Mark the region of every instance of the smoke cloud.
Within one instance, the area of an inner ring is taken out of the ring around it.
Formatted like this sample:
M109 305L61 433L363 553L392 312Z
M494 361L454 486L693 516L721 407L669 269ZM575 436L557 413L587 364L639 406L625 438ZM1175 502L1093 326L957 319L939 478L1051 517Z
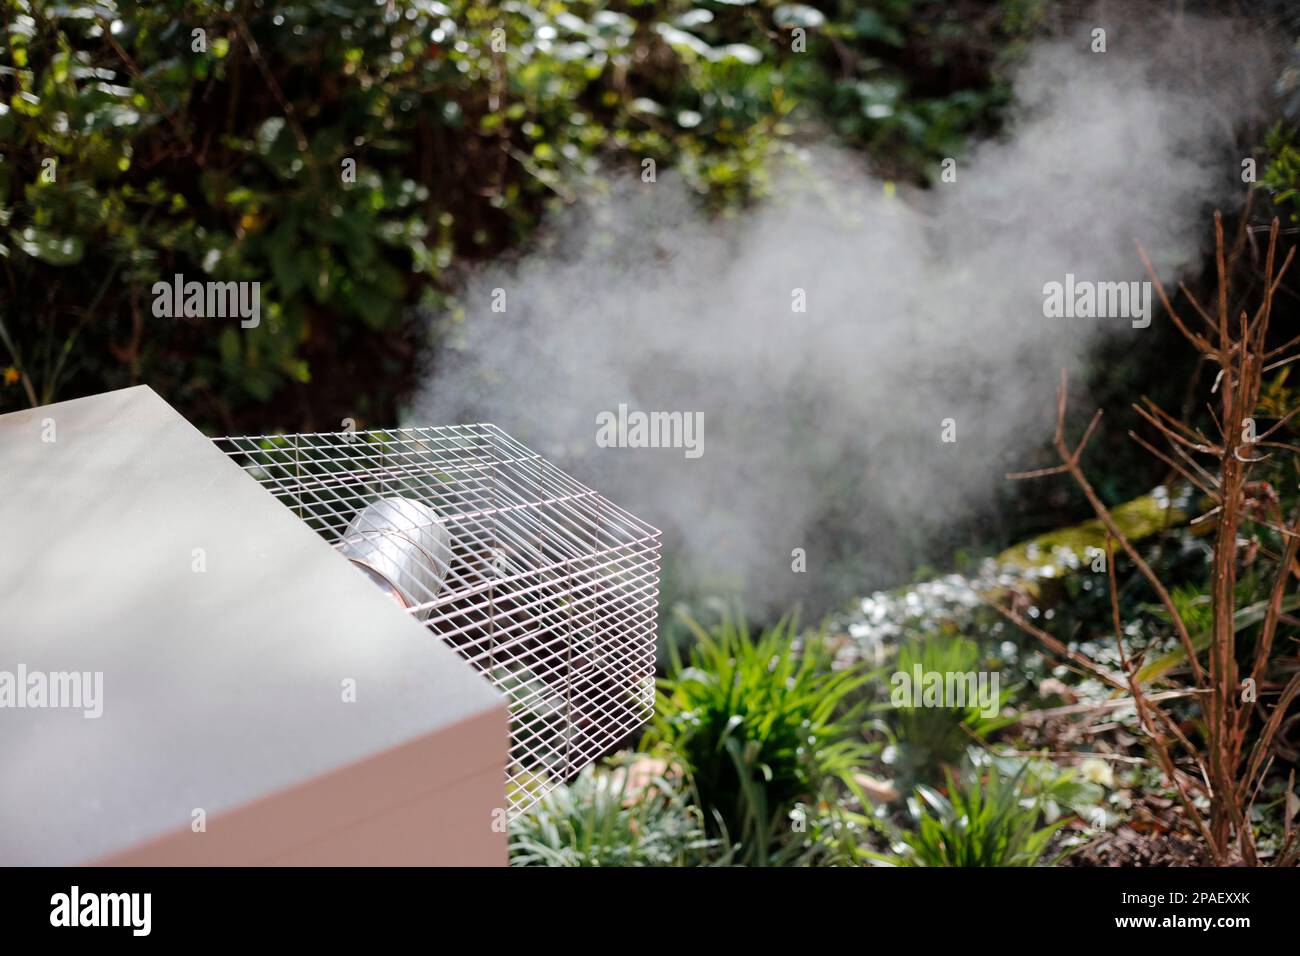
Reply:
M987 508L1008 467L1019 467L1050 433L1058 371L1078 369L1102 338L1120 335L1142 350L1146 333L1124 318L1046 318L1043 285L1066 278L1114 282L1146 279L1133 244L1140 239L1165 281L1200 258L1213 203L1235 203L1244 193L1232 121L1265 97L1268 58L1263 42L1227 25L1189 19L1159 27L1108 26L1107 53L1090 53L1089 28L1032 50L1014 81L1015 103L1003 134L957 158L957 180L894 195L862 169L864 160L827 146L801 152L775 169L773 196L738 219L709 220L671 174L645 185L636 173L558 215L530 255L474 274L465 287L466 320L441 351L412 416L417 424L491 420L626 508L664 530L669 572L687 573L696 591L742 590L750 606L774 607L813 593L843 597L899 582L919 541ZM679 449L599 447L597 417L620 406L703 415L702 455L690 459ZM791 572L795 548L806 549L808 573ZM506 312L492 312L493 289L506 290ZM806 294L806 312L791 311L799 288Z

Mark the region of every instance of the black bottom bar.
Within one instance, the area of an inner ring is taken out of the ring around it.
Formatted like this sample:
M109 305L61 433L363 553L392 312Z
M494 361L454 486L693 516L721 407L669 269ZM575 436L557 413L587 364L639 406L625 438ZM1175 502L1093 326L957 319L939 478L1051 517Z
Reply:
M209 943L267 938L331 944L416 937L433 943L428 933L456 946L551 938L560 924L569 942L628 939L630 930L663 939L679 933L695 947L701 937L733 938L768 934L776 923L813 938L832 933L872 940L933 938L935 942L1001 925L1020 934L1042 930L1045 941L1202 936L1228 942L1259 931L1276 934L1294 928L1298 881L1295 870L1207 869L1065 869L995 870L683 870L557 871L527 870L11 869L0 871L0 904L6 940L77 934L80 941L145 938Z

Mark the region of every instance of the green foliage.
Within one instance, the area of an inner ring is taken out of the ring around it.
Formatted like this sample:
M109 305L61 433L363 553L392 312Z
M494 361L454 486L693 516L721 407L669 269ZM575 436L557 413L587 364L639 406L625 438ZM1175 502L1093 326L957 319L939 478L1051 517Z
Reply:
M491 5L402 1L379 7L367 0L235 8L212 0L62 5L16 0L0 43L0 97L0 133L8 158L0 167L0 218L9 228L0 255L9 259L7 301L30 303L27 318L4 315L5 341L24 386L0 392L4 405L52 400L79 383L95 389L146 380L180 404L225 419L290 387L309 386L318 367L349 390L348 414L364 414L365 391L346 379L360 369L390 394L414 368L412 305L446 308L453 259L492 255L532 229L550 198L596 172L608 152L678 158L702 183L723 180L740 192L766 147L751 118L715 115L724 97L699 101L688 82L722 82L711 59L672 89L701 115L688 134L671 116L662 129L645 121L638 80L611 68L654 40L634 18L589 4ZM243 331L206 320L157 319L151 314L152 283L179 273L193 279L260 281L263 324Z
M907 866L952 867L1036 866L1045 852L1052 836L1064 821L1038 826L1042 814L1040 799L1030 794L1022 771L1009 779L994 770L982 777L960 782L948 773L946 795L926 786L919 786L909 805L916 829L901 833L901 846L894 857L878 857L884 862Z
M713 831L739 840L741 861L764 866L773 862L781 844L799 834L790 817L797 803L818 805L853 785L852 774L867 758L871 750L858 734L861 706L851 700L866 678L853 670L831 671L829 657L819 637L799 647L795 620L787 618L754 638L740 615L726 614L718 625L707 631L693 621L687 623L697 638L685 665L674 652L668 678L661 681L657 717L648 737L688 770Z
M341 417L390 420L417 376L429 311L466 322L481 305L455 300L456 265L497 254L526 238L551 203L568 201L606 175L640 176L645 158L672 167L715 208L742 203L764 187L763 163L772 146L799 126L826 119L851 141L892 154L895 171L919 178L967 132L985 125L1002 94L988 40L1007 53L1036 21L1030 0L1002 3L1000 15L966 20L913 0L891 0L866 11L845 0L822 10L781 3L596 2L482 3L465 0L346 0L235 6L218 0L161 0L152 4L8 0L0 38L0 263L1 411L146 381L198 422L226 430L336 426ZM153 284L179 273L191 280L260 281L263 319L258 328L237 329L210 319L161 319L152 315ZM793 30L813 26L807 53L792 52Z
M976 773L986 766L990 772L1010 779L1022 773L1024 796L1038 800L1044 819L1051 824L1067 814L1075 814L1091 824L1096 821L1106 795L1104 787L1085 776L1087 761L1083 764L1083 770L1060 767L1050 761L1042 759L1026 759L1016 756L999 757L990 754L979 763ZM1104 767L1105 763L1097 758L1089 758Z
M660 774L634 790L629 784L628 759L614 768L588 766L573 782L555 789L511 824L509 846L511 866L685 866L698 864L720 854L720 842L705 835L699 812L669 777Z
M1264 147L1269 159L1259 178L1259 185L1269 191L1276 206L1287 211L1292 222L1300 221L1300 152L1295 129L1278 123L1266 135Z
M815 804L797 803L789 816L790 835L779 842L768 861L771 866L805 867L810 866L857 866L862 862L862 847L875 825L871 818L853 806L858 797L850 793L841 797L822 800Z
M933 178L940 158L961 155L967 136L991 128L1000 109L1010 98L1003 66L1018 56L1025 41L1043 22L1046 5L1040 0L1002 0L976 18L951 5L905 0L891 0L865 5L855 0L833 0L815 7L772 1L719 12L713 26L718 35L735 34L745 16L770 18L768 29L777 36L777 57L785 90L794 101L820 104L820 116L843 140L869 150L885 176ZM807 52L795 52L793 30L806 28Z
M1192 647L1199 654L1208 650L1213 641L1212 599L1197 585L1183 585L1170 594L1190 634ZM1264 621L1269 599L1250 600L1265 591L1254 576L1246 576L1238 586L1237 591L1239 605L1233 615L1234 630L1241 638ZM1185 649L1180 643L1146 663L1137 671L1136 678L1144 684L1158 681L1175 668L1185 663L1187 658ZM1300 595L1289 595L1280 602L1281 613L1291 614L1300 609ZM1165 620L1169 620L1167 612L1162 608L1152 608L1152 613ZM1249 644L1243 640L1242 652L1249 650Z
M1011 689L999 687L998 715L990 717L982 712L978 700L967 700L963 706L944 707L897 705L892 702L889 709L890 722L898 742L898 768L906 779L938 780L945 769L959 764L969 747L1016 719L1001 716L1002 707L1011 698ZM922 672L940 674L978 672L981 668L981 657L978 645L959 636L940 633L923 639L911 638L900 644L895 670L912 678L918 665Z

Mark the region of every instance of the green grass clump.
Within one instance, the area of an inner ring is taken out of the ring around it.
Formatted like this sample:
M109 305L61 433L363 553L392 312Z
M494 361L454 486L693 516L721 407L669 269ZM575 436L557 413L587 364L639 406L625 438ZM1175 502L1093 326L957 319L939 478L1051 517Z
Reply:
M935 867L1007 867L1034 866L1041 860L1054 833L1064 824L1064 819L1040 827L1041 803L1026 784L1023 769L1009 780L991 768L986 775L959 782L948 772L946 795L926 786L917 786L915 799L909 801L915 829L900 833L900 845L895 855L876 858L892 865Z
M696 640L685 663L674 650L667 678L661 681L657 715L649 737L689 773L712 834L738 840L740 862L765 866L784 856L781 847L792 839L791 812L799 804L834 804L832 790L854 787L853 775L872 751L860 735L862 705L853 699L867 677L854 670L832 671L830 657L819 636L800 645L795 620L786 618L754 638L740 615L727 614L711 629L686 621Z
M705 834L700 813L669 775L659 775L637 788L630 784L628 767L588 767L570 784L556 788L511 825L509 848L511 866L690 866L721 857L720 842Z
M890 706L888 713L898 744L898 768L905 779L938 782L948 768L958 767L971 744L982 741L996 730L1012 722L1016 718L1001 716L1000 711L1011 695L1010 688L1000 688L998 696L998 715L990 717L983 713L978 701L968 700L961 707ZM923 639L910 639L900 646L895 668L899 672L912 675L917 665L926 673L940 674L977 672L980 668L980 652L976 643L957 636L937 635Z

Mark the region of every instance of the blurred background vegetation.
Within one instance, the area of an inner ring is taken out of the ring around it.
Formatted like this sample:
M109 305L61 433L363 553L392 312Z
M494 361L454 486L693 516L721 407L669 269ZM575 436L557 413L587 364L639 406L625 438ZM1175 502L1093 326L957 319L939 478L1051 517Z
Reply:
M993 129L1008 92L1002 71L1046 16L1039 0L962 4L914 2L792 4L747 2L500 3L349 0L295 4L239 2L62 3L4 0L0 50L0 222L4 227L4 368L0 412L146 381L200 426L225 432L331 429L346 415L380 425L393 421L413 387L430 334L418 308L456 312L457 268L520 245L550 205L570 198L576 183L639 168L643 157L680 171L710 207L724 212L761 194L768 151L817 122L873 155L884 174L915 179L973 133ZM178 321L167 336L150 334L150 286L175 273L221 280L261 280L265 321L246 335ZM790 33L808 27L808 56L790 53ZM356 160L356 183L343 183L343 160Z

